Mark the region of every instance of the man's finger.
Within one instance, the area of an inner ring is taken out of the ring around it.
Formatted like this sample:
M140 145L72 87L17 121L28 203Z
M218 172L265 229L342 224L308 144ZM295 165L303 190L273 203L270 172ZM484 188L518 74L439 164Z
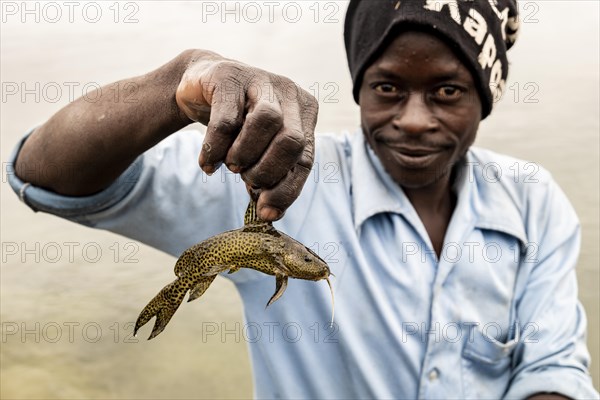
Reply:
M303 126L303 111L298 102L299 97L296 94L294 102L285 97L281 99L284 127L276 134L262 155L259 161L247 170L243 172L242 176L244 180L258 187L265 188L270 188L274 186L287 175L289 171L293 168L304 152L307 142L306 137L306 133ZM299 91L298 87L292 84L293 90Z
M302 154L296 165L289 172L276 186L270 189L262 190L257 205L257 210L260 218L270 221L280 219L284 214L287 209L296 199L299 195L312 169L314 158L314 135L311 127L306 132L306 144Z
M274 186L288 174L300 158L306 145L306 141L299 122L286 119L284 127L273 139L257 163L242 173L243 179L256 187L265 188L270 188Z
M251 105L240 132L230 148L225 161L232 171L237 172L256 164L269 145L275 135L280 131L283 126L283 116L280 104L277 98L273 96L269 99L259 93L257 98L253 98L252 90L248 91L248 101Z
M263 189L260 194L257 205L257 212L260 219L268 221L272 221L280 219L284 214L287 209L296 199L299 195L310 173L310 169L298 164L274 187L270 189Z
M208 124L204 143L199 158L199 162L200 166L206 173L213 173L224 160L231 145L240 131L243 122L243 118L245 97L243 89L238 82L228 79L224 79L215 86L212 96L210 120Z

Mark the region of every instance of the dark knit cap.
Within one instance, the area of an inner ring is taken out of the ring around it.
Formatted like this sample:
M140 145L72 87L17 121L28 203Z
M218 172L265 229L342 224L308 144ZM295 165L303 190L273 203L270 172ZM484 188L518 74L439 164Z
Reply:
M473 75L482 102L482 119L490 114L494 101L501 97L508 73L508 63L506 52L515 42L519 28L517 0L351 0L346 15L344 37L349 66L353 81L353 93L355 101L359 103L359 92L364 72L368 66L380 56L387 46L400 32L410 30L420 30L434 34L449 45Z

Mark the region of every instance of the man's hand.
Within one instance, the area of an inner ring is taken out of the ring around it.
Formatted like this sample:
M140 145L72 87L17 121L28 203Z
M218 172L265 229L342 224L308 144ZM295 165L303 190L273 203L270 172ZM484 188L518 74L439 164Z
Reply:
M278 220L298 196L311 170L314 158L314 130L317 118L318 104L315 98L288 79L235 61L224 59L215 54L211 56L202 51L197 59L192 56L191 61L182 78L176 93L176 101L182 112L190 119L207 125L207 133L199 158L200 167L207 173L211 174L224 162L232 172L239 172L248 186L261 191L257 206L259 217L265 220Z

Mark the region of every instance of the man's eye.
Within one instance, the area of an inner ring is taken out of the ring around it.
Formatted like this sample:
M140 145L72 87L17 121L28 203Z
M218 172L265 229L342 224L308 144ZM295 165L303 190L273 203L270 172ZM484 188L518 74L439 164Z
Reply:
M382 84L378 84L374 86L374 88L377 92L389 94L398 92L398 90L395 86L391 84L384 83Z
M457 100L462 96L463 92L463 90L457 87L453 86L443 86L439 88L438 88L435 93L438 98L442 100Z

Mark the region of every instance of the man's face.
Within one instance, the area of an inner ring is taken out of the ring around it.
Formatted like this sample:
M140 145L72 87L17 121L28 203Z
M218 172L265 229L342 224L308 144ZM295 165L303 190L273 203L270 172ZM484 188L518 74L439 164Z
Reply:
M448 174L453 166L466 152L475 139L481 115L481 103L472 75L446 44L434 36L420 32L406 32L399 35L376 61L367 68L364 74L359 97L362 127L367 140L387 171L399 185L409 188L421 188L432 184Z

